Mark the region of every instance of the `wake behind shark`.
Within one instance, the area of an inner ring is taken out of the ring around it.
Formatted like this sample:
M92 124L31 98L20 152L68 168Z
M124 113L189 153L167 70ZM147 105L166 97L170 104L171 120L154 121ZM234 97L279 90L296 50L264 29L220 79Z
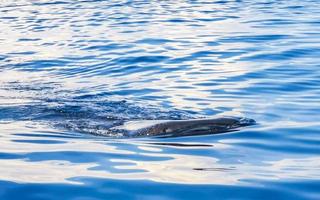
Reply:
M76 132L109 137L113 138L144 137L156 136L171 137L175 137L191 135L195 135L214 134L234 131L241 127L247 126L255 124L255 121L247 118L230 117L226 117L191 119L196 116L177 110L164 111L146 106L142 107L130 104L124 101L98 101L86 100L87 97L79 100L70 98L70 100L56 98L50 99L43 99L39 98L38 102L22 105L13 105L4 107L0 107L0 120L17 120L36 121L50 126L54 128L65 129Z
M230 117L219 117L221 118L201 119L179 120L146 120L126 121L121 125L110 128L110 131L114 132L121 133L123 137L136 137L157 136L172 137L185 136L198 135L215 134L229 132L234 131L241 127L248 126L256 124L254 120L246 118Z
M26 103L21 104L9 103L4 106L0 106L0 121L24 121L42 123L58 129L65 129L76 132L109 137L136 137L159 136L170 136L174 137L190 135L213 134L228 132L238 130L238 128L255 124L255 121L247 118L227 117L207 118L193 119L196 117L202 117L194 113L173 109L162 109L144 104L139 105L135 102L121 101L111 101L109 92L102 92L99 94L79 94L74 96L72 91L58 89L63 88L60 84L53 86L53 83L26 83L18 81L13 82L2 82L0 89L5 94L9 91L17 96L8 96L8 99L15 98L19 99L23 102L25 97ZM32 97L28 95L33 90ZM26 95L24 98L22 94Z

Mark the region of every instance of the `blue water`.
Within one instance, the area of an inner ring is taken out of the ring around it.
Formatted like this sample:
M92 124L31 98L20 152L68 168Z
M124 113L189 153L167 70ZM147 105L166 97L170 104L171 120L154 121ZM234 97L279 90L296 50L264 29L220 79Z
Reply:
M297 1L269 0L184 1L76 0L51 1L47 0L9 0L0 2L0 200L25 199L72 199L76 200L117 199L315 199L320 199L320 5L317 0ZM246 127L238 131L223 134L166 138L147 137L126 139L118 139L106 134L112 120L157 119L183 119L218 116L235 116L252 118L259 122L254 126Z

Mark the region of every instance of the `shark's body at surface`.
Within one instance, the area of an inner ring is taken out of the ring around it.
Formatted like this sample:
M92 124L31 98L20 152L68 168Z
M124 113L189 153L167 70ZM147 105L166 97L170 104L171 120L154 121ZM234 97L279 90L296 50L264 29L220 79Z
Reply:
M121 133L125 137L132 137L155 136L167 136L171 137L184 136L195 135L214 134L227 132L234 131L240 127L253 125L256 123L254 120L246 118L228 117L219 117L221 118L203 119L177 120L148 120L126 121L122 125L114 127L110 129L113 132L117 132Z

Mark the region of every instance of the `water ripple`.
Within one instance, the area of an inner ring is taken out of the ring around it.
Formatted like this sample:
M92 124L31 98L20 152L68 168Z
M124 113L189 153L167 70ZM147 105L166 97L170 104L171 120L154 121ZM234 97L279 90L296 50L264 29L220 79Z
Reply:
M320 47L319 4L316 0L298 1L246 1L242 0L194 1L114 1L83 0L39 1L18 0L14 1L2 1L0 8L0 131L0 176L1 182L0 199L54 199L59 191L64 199L89 198L94 199L117 198L148 199L194 199L200 196L204 199L257 199L272 193L275 199L317 199L319 195L319 119L320 86L319 57ZM112 139L101 136L119 120L152 119L184 119L223 116L248 116L258 121L258 125L230 133L189 137L159 138Z

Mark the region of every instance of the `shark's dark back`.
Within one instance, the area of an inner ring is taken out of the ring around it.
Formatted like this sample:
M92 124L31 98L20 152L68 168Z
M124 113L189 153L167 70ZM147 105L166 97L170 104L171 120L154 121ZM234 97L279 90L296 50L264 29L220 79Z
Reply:
M113 131L121 131L126 136L130 137L153 136L184 136L189 135L210 134L214 134L228 132L236 130L240 127L247 126L255 124L255 120L245 118L229 117L220 117L222 118L205 119L177 120L151 120L133 121L125 122L123 125L112 128Z

